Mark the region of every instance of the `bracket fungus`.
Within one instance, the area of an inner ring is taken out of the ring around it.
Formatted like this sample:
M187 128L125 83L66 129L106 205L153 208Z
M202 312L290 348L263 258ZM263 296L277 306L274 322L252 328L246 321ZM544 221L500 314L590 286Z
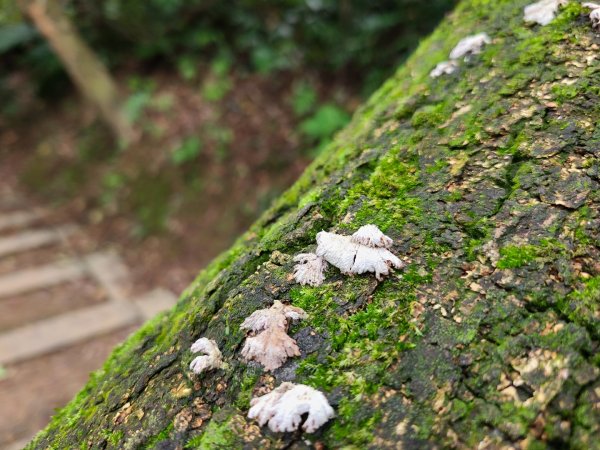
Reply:
M294 267L294 279L299 283L303 285L318 286L322 284L324 280L324 272L327 267L327 262L321 257L313 253L303 253L294 257L294 261L298 263Z
M296 430L301 426L303 414L307 414L306 419L302 425L302 429L308 433L313 433L335 415L326 397L319 391L309 386L285 382L267 394L251 400L251 407L248 414L249 419L256 419L261 427L267 423L272 432L291 432Z
M194 373L199 374L208 370L219 369L224 367L224 363L222 359L222 355L215 341L203 337L194 342L191 347L191 351L194 353L203 353L205 354L195 358L190 364L190 368Z
M246 361L256 360L269 372L282 366L289 357L300 356L300 351L295 340L286 334L289 322L304 319L308 316L301 308L285 305L276 299L273 305L269 308L256 311L244 320L240 327L255 334L247 338L241 353Z
M384 235L375 225L367 225L362 227L350 237L322 231L317 234L317 247L316 254L322 257L328 262L339 269L344 274L361 274L369 272L374 273L378 280L382 280L383 276L388 275L391 268L402 269L405 263L387 249L393 244L392 239Z
M430 77L436 78L444 74L450 74L455 72L458 68L458 63L460 59L468 60L470 56L481 53L484 46L493 42L487 33L479 33L462 38L449 54L449 61L445 61L438 63L434 69L430 73Z
M544 26L553 21L560 6L566 5L567 1L565 0L541 0L529 5L524 8L524 18L525 22L537 23Z
M589 17L592 23L592 27L596 30L600 28L600 4L599 4L588 2L582 4L583 7L591 9L591 11L589 15Z

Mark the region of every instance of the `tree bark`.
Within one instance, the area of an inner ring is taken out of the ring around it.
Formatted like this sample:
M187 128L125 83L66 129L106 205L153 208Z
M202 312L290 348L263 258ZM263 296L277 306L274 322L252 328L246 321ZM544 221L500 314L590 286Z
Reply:
M74 83L83 95L98 111L102 119L109 127L120 143L126 144L133 139L133 129L125 117L116 84L104 65L82 39L57 0L19 0L18 4L23 14L30 19L39 31L47 40L62 63Z
M199 275L171 313L155 318L116 349L101 371L94 373L85 389L55 417L28 448L163 448L484 448L600 448L599 307L600 300L599 85L598 41L579 3L569 3L549 26L523 24L523 0L487 2L464 0L437 30L355 116L350 125L287 193L229 250ZM395 240L392 250L409 264L380 283L369 275L349 277L330 267L322 287L301 287L292 280L293 255L314 250L316 233L324 229L349 234L366 223L374 223ZM313 435L273 433L246 418L250 399L285 381L307 384L325 392L337 416ZM271 305L275 298L305 309L310 317L290 330L302 353L271 374L239 358L245 335L238 327L253 311ZM428 74L464 36L486 31L494 41L451 75L433 79ZM203 335L217 341L229 368L197 376L190 373L190 344Z

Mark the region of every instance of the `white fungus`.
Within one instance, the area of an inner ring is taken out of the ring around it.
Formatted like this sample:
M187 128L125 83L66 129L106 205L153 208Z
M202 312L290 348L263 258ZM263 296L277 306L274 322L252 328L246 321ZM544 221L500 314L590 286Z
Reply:
M284 364L287 358L300 355L300 351L294 339L287 335L288 322L307 318L305 311L299 308L284 304L275 299L274 305L269 308L256 311L243 321L240 327L255 334L247 338L241 353L246 361L256 360L268 371L275 370Z
M302 253L293 258L297 263L294 268L294 279L299 283L303 285L320 286L324 280L324 272L327 267L326 261L321 257L313 253Z
M592 28L596 29L600 28L600 4L599 4L588 2L582 4L583 7L591 9L591 11L589 15L589 17L592 23Z
M525 22L536 23L542 25L546 25L553 21L560 6L564 5L568 2L565 0L541 0L529 5L524 8L524 18Z
M458 68L458 63L460 59L468 60L471 55L480 54L484 46L484 45L492 43L491 39L487 33L479 33L477 34L468 36L460 40L449 55L449 61L445 61L438 63L434 69L430 73L430 77L436 78L442 75L454 73Z
M204 353L204 355L196 357L190 364L190 368L194 373L199 374L208 370L219 369L223 367L222 355L215 341L203 337L197 340L191 347L191 351L194 353Z
M439 77L446 74L447 75L454 73L458 68L458 63L455 61L443 61L438 63L434 69L430 73L430 77L435 78Z
M285 382L269 393L260 397L251 399L251 407L248 414L249 419L256 419L261 427L267 423L272 432L291 432L296 430L301 426L303 414L307 414L306 419L302 425L302 429L308 433L313 433L335 415L326 397L319 391L309 386Z
M377 279L381 280L383 276L388 275L391 268L401 269L405 264L387 249L394 243L390 238L386 236L374 225L368 225L360 228L353 236L345 236L323 231L317 234L317 247L316 254L322 257L328 262L339 269L343 274L361 274L369 272L374 273Z
M460 40L451 52L449 56L450 60L457 60L461 58L468 58L469 56L481 53L483 46L492 42L490 37L485 33L479 33L474 35L468 36Z

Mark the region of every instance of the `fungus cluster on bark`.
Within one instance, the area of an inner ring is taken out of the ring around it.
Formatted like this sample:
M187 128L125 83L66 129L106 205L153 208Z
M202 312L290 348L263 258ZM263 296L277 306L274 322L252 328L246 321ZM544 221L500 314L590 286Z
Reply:
M471 56L481 53L484 46L492 42L487 33L479 33L462 38L449 54L449 60L438 63L434 69L430 73L430 77L436 78L444 74L449 74L453 73L458 69L460 60L462 59L468 61Z
M246 361L256 360L269 372L282 366L289 357L300 356L300 351L294 339L287 335L287 330L290 322L307 318L305 311L300 308L284 304L275 299L274 304L269 308L256 311L244 320L240 328L254 334L247 338L241 353Z
M267 423L272 432L289 432L297 430L301 424L303 415L307 414L306 419L302 425L302 429L308 433L312 433L328 421L334 417L334 410L329 404L327 398L319 391L309 386L284 382L268 394L252 399L248 417L252 419L256 419L262 427Z
M317 246L316 253L303 253L295 256L294 278L299 283L314 286L322 285L328 262L346 274L374 273L379 281L393 268L400 269L405 265L397 256L389 251L394 241L374 225L365 225L350 236L322 231L316 236ZM301 426L304 431L312 433L335 415L324 394L310 387L285 382L268 394L252 399L248 418L257 419L261 426L268 423L269 428L276 432L291 432ZM276 299L271 307L255 311L242 322L240 328L248 332L241 354L245 361L256 361L268 371L272 371L282 366L287 359L301 354L296 341L287 334L289 323L307 318L306 312L300 308L284 304ZM201 337L191 346L191 351L205 353L191 361L190 368L196 374L225 367L221 353L213 340ZM460 54L464 55L469 52L463 49Z
M326 267L325 261L336 267L344 274L353 274L374 273L378 280L389 274L392 268L400 269L404 267L404 263L395 255L388 250L394 241L384 234L374 225L365 225L352 235L348 236L322 231L316 235L317 246L316 253L302 254L297 256L299 264L295 266L294 277L298 283L319 286L324 280L323 272ZM313 275L307 278L307 272Z

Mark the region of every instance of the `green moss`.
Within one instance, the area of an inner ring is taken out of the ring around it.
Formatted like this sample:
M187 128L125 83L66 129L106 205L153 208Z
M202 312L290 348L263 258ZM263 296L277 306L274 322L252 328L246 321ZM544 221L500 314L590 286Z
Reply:
M122 443L124 436L124 432L120 430L116 431L106 430L104 432L104 436L109 444L114 447L118 449L119 444Z
M537 256L537 247L530 245L509 245L500 249L500 258L497 263L497 267L500 269L512 269L524 266L535 260Z
M411 123L414 128L426 127L430 127L442 124L448 116L448 112L444 109L448 108L444 102L436 105L428 105L421 108L413 114Z
M559 307L571 320L582 324L588 327L595 336L600 336L600 321L597 313L600 309L600 276L596 276L583 281L581 288L575 290L560 302Z
M566 251L564 244L552 239L542 239L539 245L508 245L500 249L500 258L497 263L498 269L510 269L519 268L529 264L540 258L548 257L557 258Z
M242 448L242 446L235 435L231 425L230 419L226 419L222 421L212 420L202 434L191 439L185 444L185 449L210 450L220 449L225 450Z
M148 450L153 450L159 442L169 439L170 435L174 430L174 426L171 421L163 430L154 436L150 439L148 441L144 447Z

